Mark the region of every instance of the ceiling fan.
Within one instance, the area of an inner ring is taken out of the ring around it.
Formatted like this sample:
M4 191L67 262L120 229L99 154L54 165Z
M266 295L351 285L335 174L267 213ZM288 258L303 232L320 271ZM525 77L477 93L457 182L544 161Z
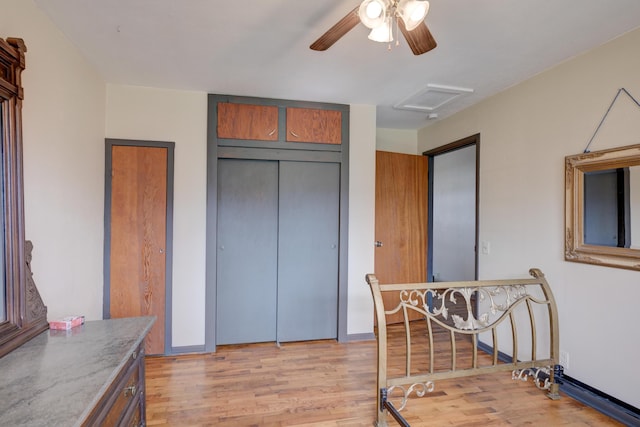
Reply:
M393 42L393 27L394 19L397 24L397 28L401 31L414 55L420 55L433 49L438 45L424 22L426 16L429 10L429 2L425 0L363 0L360 5L356 7L334 25L311 45L310 50L323 51L330 47L360 22L372 30L367 38L375 41L384 42Z

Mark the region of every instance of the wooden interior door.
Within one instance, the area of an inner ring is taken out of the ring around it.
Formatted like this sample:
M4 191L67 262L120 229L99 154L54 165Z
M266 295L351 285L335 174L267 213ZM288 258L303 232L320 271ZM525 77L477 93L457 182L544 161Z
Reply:
M427 263L428 163L427 157L414 155L377 151L376 158L375 237L382 245L375 248L375 273L381 284L426 282ZM404 315L400 312L387 317L387 323L395 323L403 321ZM385 300L385 307L391 307L392 301ZM394 307L397 303L397 297L393 302Z
M111 149L111 205L110 209L109 308L110 317L115 318L152 315L158 317L146 340L146 354L165 354L165 317L167 196L168 149L160 147L113 145Z

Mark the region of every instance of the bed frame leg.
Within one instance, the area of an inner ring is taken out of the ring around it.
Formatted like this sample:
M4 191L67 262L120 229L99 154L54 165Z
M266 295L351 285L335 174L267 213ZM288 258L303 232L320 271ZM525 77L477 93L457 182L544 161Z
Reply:
M388 399L388 393L386 388L380 388L380 408L381 412L379 414L377 426L380 427L387 426L386 419L384 411L386 409L389 414L395 419L400 426L405 427L410 427L410 425L399 412L395 407Z
M547 395L550 399L555 400L560 399L559 388L559 381L563 375L563 367L558 364L554 366L554 370L553 381L550 385L549 392Z

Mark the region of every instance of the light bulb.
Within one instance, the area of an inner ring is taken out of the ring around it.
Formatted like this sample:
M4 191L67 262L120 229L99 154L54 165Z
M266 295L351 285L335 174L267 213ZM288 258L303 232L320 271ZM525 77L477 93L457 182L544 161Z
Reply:
M411 13L411 20L414 21L420 21L425 18L428 12L429 4L428 2L420 2L413 10Z
M390 0L363 0L358 10L358 14L361 21L365 26L371 29L376 28L384 24L384 22L390 11L391 5Z
M397 13L404 23L407 30L410 31L416 28L421 23L422 23L429 11L429 2L425 0L400 0L397 7Z
M382 6L377 2L371 2L367 4L366 9L366 14L368 18L372 19L376 19L380 17L382 12Z
M394 40L391 28L391 19L387 18L383 24L371 30L368 36L370 40L378 42L390 42Z

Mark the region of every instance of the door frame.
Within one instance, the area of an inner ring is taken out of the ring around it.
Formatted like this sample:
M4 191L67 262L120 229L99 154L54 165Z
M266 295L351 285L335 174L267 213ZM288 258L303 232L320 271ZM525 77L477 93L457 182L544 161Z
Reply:
M433 196L434 174L434 160L435 156L453 151L470 146L475 145L475 164L476 172L475 195L475 264L474 279L478 280L478 269L479 217L479 192L480 184L479 180L480 176L479 172L480 166L480 135L479 133L421 153L428 158L428 188L428 222L427 226L428 232L427 267L427 282L433 282Z
M121 139L105 138L105 187L104 220L103 284L103 319L110 319L110 258L111 244L110 240L111 232L111 199L112 193L111 182L112 160L112 146L121 146L167 148L166 218L165 276L165 320L164 355L174 354L172 343L172 281L173 247L174 161L175 142L169 142Z

